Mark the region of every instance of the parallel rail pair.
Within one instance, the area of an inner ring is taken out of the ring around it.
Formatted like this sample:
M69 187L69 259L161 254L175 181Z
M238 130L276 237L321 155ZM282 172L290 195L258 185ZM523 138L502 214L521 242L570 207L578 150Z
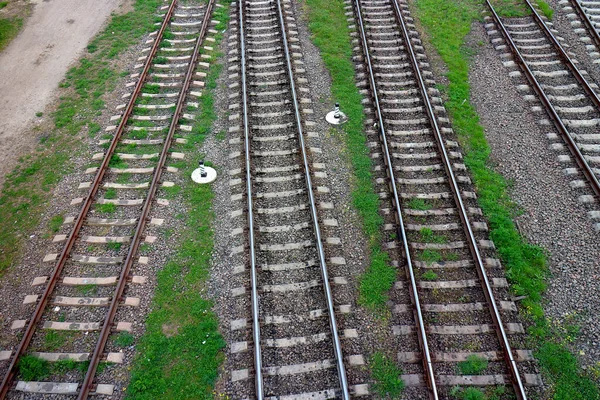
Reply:
M390 0L402 39L401 43L395 43L384 36L373 37L372 42L382 42L381 46L403 46L408 55L408 61L414 74L410 79L415 79L419 94L426 113L429 126L435 138L435 143L460 220L467 242L487 303L516 396L520 399L527 399L526 394L501 317L484 264L461 193L445 143L445 139L439 125L423 74L400 7L397 0ZM375 111L376 127L379 133L394 209L397 225L397 235L401 240L402 250L416 324L427 386L432 399L440 398L433 358L429 346L427 326L423 316L423 306L420 301L418 284L413 263L414 251L411 247L405 222L402 197L396 183L400 180L396 176L389 136L387 132L389 123L386 119L384 108L390 106L381 104L378 92L378 81L382 75L394 75L395 69L389 69L377 74L372 63L371 45L366 33L365 20L363 22L361 0L354 0L353 4L355 11L364 58L367 69L368 85ZM388 2L377 1L373 3L372 9L383 8L383 4ZM384 21L383 11L374 12ZM370 25L378 25L374 20ZM387 104L393 103L390 99Z
M110 163L121 140L150 72L153 61L161 44L165 31L171 22L178 0L173 0L167 10L134 89L124 110L118 126L94 178L89 191L83 202L83 206L74 221L74 226L60 254L43 293L39 298L34 312L26 328L22 339L13 357L0 387L0 398L4 398L10 390L17 372L18 363L22 356L26 354L33 337L54 293L66 263L69 259L89 216L92 207L95 203L98 192L110 167ZM124 294L131 268L135 260L154 199L161 182L161 178L185 102L199 56L200 47L207 32L215 0L209 0L189 63L187 67L163 146L156 164L146 197L143 202L125 260L122 264L114 293L111 297L104 321L101 326L101 332L93 353L89 359L90 363L83 381L79 387L78 400L87 399L94 387L94 379L99 363L102 359L109 336L115 325L115 316Z
M569 129L559 108L555 105L556 101L553 101L531 67L532 63L526 59L516 42L489 0L485 0L493 19L501 34L508 44L511 52L524 73L528 81L535 91L556 128L560 134L592 190L596 199L600 199L600 183L598 176L581 150L575 135ZM535 23L554 49L563 66L566 66L571 75L577 83L578 87L585 95L593 105L596 110L600 112L600 98L580 71L552 31L548 27L538 12L529 0L524 0L532 14ZM596 44L600 44L598 33L577 0L574 0L574 4Z
M268 36L262 42L274 46L266 53L256 50L256 59L270 59L270 66L264 66L264 71L272 70L275 61L279 60L279 52L283 52L284 83L274 81L275 87L284 86L288 92L281 104L292 104L293 121L286 131L294 136L300 156L301 178L308 202L310 221L313 233L311 240L314 244L325 297L325 306L330 328L331 344L335 358L335 366L339 380L339 389L334 392L343 399L349 399L349 392L329 278L317 208L311 175L311 168L304 139L303 122L296 89L294 68L286 30L286 21L281 0L257 2L260 11L254 12L264 15L276 8L275 22L269 17L268 22L278 25L277 34L271 34L269 29L256 28L257 36ZM245 177L248 219L249 256L250 260L253 344L254 355L256 399L263 400L266 392L277 393L277 388L265 387L264 380L263 346L266 340L261 334L261 320L265 317L261 310L259 267L257 260L258 246L256 236L258 231L255 222L257 218L255 200L257 193L253 188L259 181L254 164L258 161L251 142L261 136L259 129L251 123L252 117L247 68L248 64L247 27L249 17L245 9L247 2L239 0L239 33L241 60L242 115L245 155ZM294 168L294 164L283 167L276 167L295 159L291 157L279 162L268 164L277 166L262 168L283 171ZM263 113L262 119L277 118L276 113ZM279 143L277 138L266 135L263 140ZM262 72L255 75L263 74L265 85L271 72ZM276 110L280 101L271 101L272 108ZM306 381L306 393L312 389ZM264 98L272 100L276 97L268 95ZM300 257L301 262L306 264L307 260ZM276 71L274 75L280 76L281 71ZM261 54L272 54L273 50L277 56ZM253 22L260 25L260 19ZM301 218L292 223L300 223ZM284 117L286 112L281 113Z

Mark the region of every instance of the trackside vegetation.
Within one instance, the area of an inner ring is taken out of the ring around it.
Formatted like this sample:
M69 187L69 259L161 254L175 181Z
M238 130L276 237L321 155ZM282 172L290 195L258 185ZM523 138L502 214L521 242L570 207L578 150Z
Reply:
M185 222L186 227L176 254L157 275L157 286L153 301L152 311L146 322L146 332L137 345L137 353L131 372L131 381L126 394L126 399L213 399L213 390L224 355L225 342L218 330L218 320L212 309L213 304L205 294L205 285L210 272L213 243L212 223L214 218L212 208L213 192L210 185L198 185L188 181L170 194L182 196L189 210ZM189 176L202 157L198 150L208 135L213 134L212 127L217 115L214 109L214 90L217 86L217 80L223 65L214 61L223 54L210 51L212 57L205 88L199 100L199 109L192 111L198 114L191 132L185 136L187 143L182 147L187 159L174 164L183 176ZM220 21L214 28L220 32L226 28L229 19L228 2L220 1L225 7L216 7L212 19ZM216 37L215 50L223 37L219 33Z
M517 207L508 197L506 180L489 165L490 149L478 116L470 101L469 68L469 55L474 51L466 47L465 40L471 28L471 24L481 19L482 3L478 0L415 0L416 14L428 37L431 46L440 55L447 69L448 85L439 85L454 127L464 151L464 160L472 176L477 190L479 203L489 223L490 237L494 242L515 295L525 297L520 303L523 317L529 322L529 347L535 349L535 355L550 387L552 398L558 400L579 400L600 398L598 387L578 366L577 358L569 351L564 335L559 334L560 329L545 317L543 309L543 293L546 287L547 261L543 249L528 243L519 234L513 222ZM510 0L506 4L514 5Z
M367 238L370 251L370 264L359 280L359 293L361 305L375 314L384 323L390 312L386 304L389 291L396 279L397 270L390 265L388 256L382 249L382 231L383 219L379 213L379 199L375 191L371 172L372 166L364 132L364 114L361 102L362 98L356 86L354 65L352 61L352 48L343 0L305 0L312 40L320 50L322 59L331 76L332 81L331 92L332 96L339 104L350 119L342 127L346 142L347 153L352 167L353 177L352 200L362 220L362 230ZM373 390L383 396L387 395L396 398L402 392L403 382L398 380L401 373L391 357L377 351L370 358L369 365L374 384Z
M158 6L163 3L159 0L136 0L133 5L133 11L122 15L113 15L105 29L92 40L88 47L88 53L70 70L61 85L64 89L57 108L52 115L54 127L45 132L36 127L40 142L35 152L23 157L15 169L7 176L0 195L0 277L19 260L25 239L38 226L55 186L65 174L71 171L71 156L80 152L82 135L88 128L91 132L97 124L92 120L104 110L103 95L114 89L119 74L116 69L117 58L130 46L139 42L143 35L153 30ZM51 219L49 233L55 229L55 223Z

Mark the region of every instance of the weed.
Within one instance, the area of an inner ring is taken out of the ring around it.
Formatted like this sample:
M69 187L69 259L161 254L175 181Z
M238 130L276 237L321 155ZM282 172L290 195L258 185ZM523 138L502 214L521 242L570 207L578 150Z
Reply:
M77 291L86 297L97 294L98 289L98 285L94 284L87 284L83 285L77 286Z
M36 117L42 117L43 116L43 112L36 112Z
M148 136L148 131L145 129L139 129L141 130L134 131L130 134L133 139L142 140L147 138Z
M438 276L434 271L429 270L422 274L421 278L426 281L433 281L437 280Z
M488 360L483 357L475 355L469 355L466 360L458 363L458 366L462 375L478 375L488 367Z
M142 254L147 254L150 250L151 247L149 243L142 243L139 247L139 252Z
M40 381L47 377L50 373L49 362L40 358L30 355L26 355L21 357L18 364L19 373L22 380L27 381Z
M51 368L52 372L56 373L63 374L67 372L77 370L82 373L86 373L89 366L89 361L77 361L70 359L65 360L60 360L52 364Z
M554 14L554 10L552 9L548 3L543 0L537 0L536 3L539 8L544 16L549 20L552 20L553 14Z
M120 242L108 242L107 244L107 248L114 251L118 252L121 248L122 247L122 243Z
M0 4L0 9L2 9L8 5L8 1L1 1Z
M465 389L455 386L450 391L450 395L455 398L461 400L486 400L486 396L479 388L469 387Z
M110 188L105 191L104 196L105 199L114 199L118 196L117 195L116 189L112 188Z
M120 332L119 334L115 336L114 341L115 345L122 348L131 346L135 341L135 337L130 333L126 332Z
M442 261L443 257L440 251L432 249L425 249L419 254L417 254L417 258L421 261L425 262L428 264L437 263Z
M64 217L61 215L56 215L49 220L48 225L49 230L53 233L57 233L60 229L62 225L64 222Z
M154 59L154 63L157 64L164 64L168 63L168 59L165 57L157 57Z
M373 389L380 397L384 398L388 397L394 399L398 398L404 389L405 385L400 376L402 372L395 364L392 359L380 352L375 352L371 358L369 365L371 370L371 374L374 380Z
M67 341L68 337L68 332L60 331L49 330L45 332L43 341L44 343L44 348L49 351L53 351L58 349L64 346Z
M433 206L427 201L423 199L413 198L406 203L407 208L411 209L424 211L432 209Z
M116 206L115 204L109 203L107 204L99 204L95 205L96 210L101 213L103 213L110 214L115 212L117 207Z
M429 228L422 228L420 231L421 238L423 242L430 243L447 243L447 239L445 236L436 234Z

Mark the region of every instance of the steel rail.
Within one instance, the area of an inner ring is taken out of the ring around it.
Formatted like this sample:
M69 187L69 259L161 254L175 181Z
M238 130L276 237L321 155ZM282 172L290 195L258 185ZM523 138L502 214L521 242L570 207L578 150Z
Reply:
M310 202L310 206L319 257L320 266L323 282L333 340L338 372L342 394L342 399L346 400L350 399L348 386L341 345L339 337L332 296L321 233L317 212L316 203L313 190L309 164L304 139L300 109L297 99L292 62L288 45L284 16L281 4L281 0L277 0L277 4L287 66L297 127L298 138L303 161L305 179Z
M296 93L293 69L288 44L283 12L280 0L277 0L277 7L287 68L295 114L298 136L303 162L306 183L319 256L320 266L327 303L330 324L342 397L345 400L349 400L350 398L343 358L334 309L333 302L319 224L308 159L303 133L301 116ZM257 285L256 260L254 245L255 241L254 237L251 164L250 147L250 135L248 117L248 100L246 86L245 46L244 31L243 0L239 1L240 36L241 46L243 115L246 165L246 181L248 196L247 202L248 208L251 272L251 280L253 324L253 336L254 340L256 395L259 400L264 399L262 374L262 363L260 343L260 332Z
M89 365L78 400L86 400L92 388L93 381L97 367L114 324L114 320L119 303L123 295L131 267L137 254L154 197L159 186L161 177L178 124L197 63L200 49L206 35L214 6L216 0L209 0L198 35L177 103L161 153L142 211L137 227L115 290L108 313L103 324L101 333Z
M552 32L545 23L537 11L533 6L529 0L524 0L532 12L534 17L534 19L541 28L544 33L554 46L558 52L560 57L566 62L567 66L581 85L597 108L600 110L600 99L596 93L591 87L588 82L579 70L568 54Z
M248 113L248 101L246 75L246 70L244 24L244 4L245 0L238 0L239 8L239 25L241 64L242 94L244 137L246 175L247 202L248 212L249 240L251 284L251 295L253 326L253 335L255 374L255 385L257 400L264 400L264 392L262 370L262 362L261 341L259 317L258 290L256 261L254 228L253 217L253 200L251 174L250 151L250 137Z
M527 398L510 345L501 318L484 265L471 225L467 212L461 197L459 189L436 117L427 90L424 80L420 71L418 62L403 18L397 0L392 0L397 18L400 23L405 45L409 52L411 63L415 72L421 93L434 134L439 152L441 153L444 166L455 202L458 206L459 216L461 220L476 267L491 313L492 318L510 373L511 380L516 392L517 398L525 400Z
M96 174L84 203L75 221L73 229L66 242L51 275L47 286L40 298L33 315L26 329L22 339L10 364L7 372L0 386L0 400L4 399L9 390L16 373L16 366L19 359L28 347L38 324L57 283L61 273L67 261L97 192L101 182L109 166L110 161L124 131L127 122L133 110L136 101L150 69L152 61L159 47L160 42L173 14L177 0L172 0L155 40L133 92L124 111L123 115L101 165Z
M571 0L571 3L573 3L575 10L579 15L590 34L595 43L597 48L600 49L600 35L596 29L593 23L578 0Z
M402 243L406 260L406 270L410 283L410 293L413 304L413 312L416 316L416 322L419 340L423 357L423 362L425 373L425 379L428 385L429 393L431 399L438 400L439 396L433 367L433 363L429 348L428 340L414 271L410 248L404 223L403 214L400 198L396 184L396 180L388 144L388 141L377 89L369 49L368 41L365 32L360 3L360 0L354 0L355 8L357 12L359 29L363 47L363 51L367 65L369 76L369 81L376 111L376 115L378 122L379 133L382 141L382 147L385 154L385 161L392 191L397 223L398 236L402 238Z
M492 17L498 26L503 37L504 37L516 58L516 60L521 66L529 82L533 87L541 101L544 105L554 124L561 135L579 167L588 181L596 197L600 200L600 182L594 172L577 145L573 137L563 122L557 111L553 105L530 68L498 15L489 0L485 0L492 13ZM593 98L597 98L594 92ZM569 61L572 65L572 61L568 58Z
M420 90L434 134L439 152L441 153L444 166L455 202L458 206L458 213L462 223L476 268L491 314L495 329L499 339L510 374L511 381L518 399L523 400L527 399L525 391L510 344L507 337L495 299L471 225L452 167L444 142L424 80L419 68L419 64L397 0L392 0L397 18L401 26L401 30L419 86Z

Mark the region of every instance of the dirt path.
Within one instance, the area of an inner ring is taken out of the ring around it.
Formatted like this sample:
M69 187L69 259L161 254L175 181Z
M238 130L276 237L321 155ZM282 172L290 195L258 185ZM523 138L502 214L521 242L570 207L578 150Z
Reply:
M0 55L0 184L4 181L4 177L14 166L19 156L28 152L35 146L37 134L26 128L37 118L36 113L44 110L54 97L54 92L69 67L80 55L92 37L98 32L112 12L121 4L124 0L34 0L35 6L30 18L28 18L22 31Z

